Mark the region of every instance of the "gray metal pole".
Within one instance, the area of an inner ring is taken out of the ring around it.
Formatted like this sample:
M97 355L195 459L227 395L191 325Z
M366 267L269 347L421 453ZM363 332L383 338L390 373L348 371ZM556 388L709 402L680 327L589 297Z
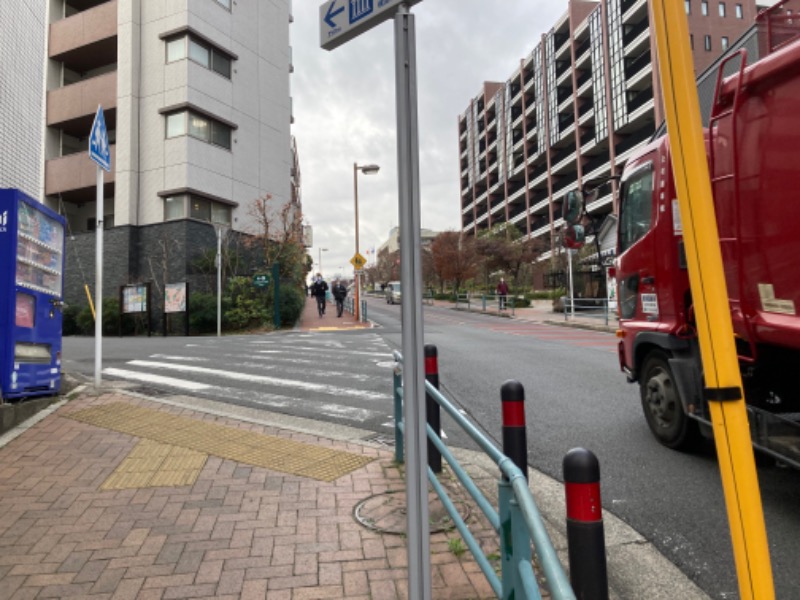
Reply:
M96 187L96 281L95 308L95 361L94 378L96 387L101 386L102 356L102 303L103 293L102 289L103 267L103 239L104 195L103 188L104 182L103 169L97 164ZM120 319L122 314L123 307L120 307Z
M414 16L408 12L408 5L399 5L395 20L395 47L398 163L401 284L403 290L402 315L402 347L404 359L404 419L406 426L406 472L408 535L408 597L417 600L431 600L429 517L427 475L426 421L424 407L423 328L421 298L422 283L421 266L420 202L415 41Z

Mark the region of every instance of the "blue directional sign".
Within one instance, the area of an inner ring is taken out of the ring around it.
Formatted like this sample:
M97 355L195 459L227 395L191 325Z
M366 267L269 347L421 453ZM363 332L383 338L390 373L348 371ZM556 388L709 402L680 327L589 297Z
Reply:
M111 169L110 160L110 149L107 130L102 107L98 105L98 109L91 129L89 141L89 157L108 173Z
M422 0L328 0L320 6L320 44L323 49L331 50L390 18L396 14L396 8L403 3L410 5L416 4Z

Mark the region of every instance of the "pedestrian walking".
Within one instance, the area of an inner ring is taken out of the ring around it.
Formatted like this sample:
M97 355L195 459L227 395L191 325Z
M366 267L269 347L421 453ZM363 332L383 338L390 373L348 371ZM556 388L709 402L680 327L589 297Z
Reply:
M496 287L496 293L498 297L499 303L499 310L504 310L506 306L506 300L508 292L508 286L503 277L501 277L499 282Z
M342 315L344 307L344 301L347 295L347 289L341 281L342 280L337 279L332 289L332 294L335 300L337 312L337 316L339 319Z
M311 292L317 301L319 316L321 317L325 314L326 304L326 297L328 290L328 285L322 277L321 273L318 272L315 280L311 287Z

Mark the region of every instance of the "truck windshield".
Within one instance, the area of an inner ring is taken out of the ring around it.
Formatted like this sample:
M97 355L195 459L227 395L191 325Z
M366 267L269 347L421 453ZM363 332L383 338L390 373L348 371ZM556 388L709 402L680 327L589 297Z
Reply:
M621 198L618 230L619 234L619 248L618 255L626 250L648 232L651 226L653 181L652 163L648 163L638 169L627 178L623 183L621 191Z

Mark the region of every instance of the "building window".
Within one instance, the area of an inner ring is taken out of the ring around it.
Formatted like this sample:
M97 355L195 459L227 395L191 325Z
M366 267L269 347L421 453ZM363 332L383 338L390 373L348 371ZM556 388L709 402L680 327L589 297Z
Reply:
M693 34L690 34L690 46L693 51L694 49L694 38Z
M687 15L691 15L691 0L685 0L685 11Z
M179 37L170 39L166 42L167 64L188 58L206 68L210 69L227 78L231 79L231 61L230 57L204 42L198 40L187 33Z
M736 18L739 19L743 19L743 8L742 4L738 3L737 2L735 11L736 13Z
M189 135L194 138L231 150L232 128L227 125L189 110L184 110L179 112L168 114L166 118L166 135L168 139L185 135Z
M707 0L702 0L701 3L701 14L704 16L708 16L708 4Z
M721 48L723 52L727 51L729 46L729 38L726 36L722 36L721 39Z
M184 218L186 213L186 207L187 195L178 195L164 198L164 221L166 221Z
M706 51L711 51L711 36L709 35L705 35L704 38L704 46Z
M192 194L180 194L173 196L164 197L164 221L188 218L218 224L231 225L231 206Z
M719 2L719 16L724 18L725 16L726 18L726 6L724 2Z

